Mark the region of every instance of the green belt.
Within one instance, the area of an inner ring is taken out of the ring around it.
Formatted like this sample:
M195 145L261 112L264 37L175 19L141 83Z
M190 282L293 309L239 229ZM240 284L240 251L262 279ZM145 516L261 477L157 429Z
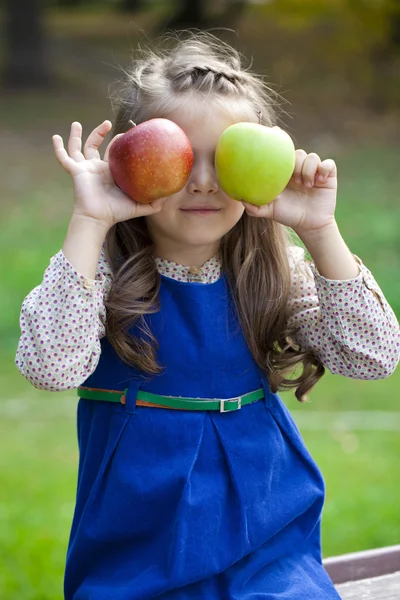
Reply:
M242 407L263 398L264 394L263 387L244 395L226 399L206 398L189 398L170 396L162 396L140 390L137 393L137 401L147 403L154 406L185 410L217 410L221 412L230 412L238 410ZM77 390L78 397L85 399L124 403L128 392L128 387L123 392L111 390L103 390L95 388L88 388L80 386Z

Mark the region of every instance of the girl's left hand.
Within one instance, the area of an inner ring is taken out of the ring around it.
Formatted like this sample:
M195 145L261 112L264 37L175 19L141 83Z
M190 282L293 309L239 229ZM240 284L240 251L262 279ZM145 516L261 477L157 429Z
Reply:
M245 202L243 204L249 216L270 218L286 226L290 227L300 236L324 227L333 223L335 219L334 215L336 202L337 186L337 171L335 163L332 159L321 161L320 157L314 153L307 154L304 150L296 150L295 170L287 186L283 191L273 202L259 207Z

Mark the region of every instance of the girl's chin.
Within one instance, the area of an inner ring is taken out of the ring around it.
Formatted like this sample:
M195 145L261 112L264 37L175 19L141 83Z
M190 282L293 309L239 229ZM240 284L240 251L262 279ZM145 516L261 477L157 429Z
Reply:
M220 242L221 236L200 235L198 233L191 235L187 235L180 237L178 241L182 244L192 247L199 246L199 247L210 246L218 246Z

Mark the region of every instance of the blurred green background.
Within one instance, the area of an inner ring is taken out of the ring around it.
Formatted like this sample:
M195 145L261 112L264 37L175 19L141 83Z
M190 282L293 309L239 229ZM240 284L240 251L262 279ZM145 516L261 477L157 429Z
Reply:
M0 104L1 223L0 366L2 397L0 410L0 598L6 600L53 600L61 598L63 566L74 502L78 455L75 430L76 399L73 392L54 394L35 390L18 374L13 362L19 334L18 318L22 299L39 282L51 256L61 248L72 207L72 191L69 176L59 167L52 153L51 134L67 135L72 120L82 121L85 134L107 117L112 119L109 96L120 75L118 66L128 64L130 54L139 42L148 43L167 29L197 26L209 29L240 49L284 98L282 124L293 135L297 146L337 160L339 174L338 222L350 249L361 257L374 274L396 312L400 316L400 163L399 148L400 118L400 4L393 0L320 0L222 1L70 0L7 0L0 4L1 27L0 38L1 97ZM399 543L400 529L398 467L400 445L399 370L387 380L374 382L354 381L327 374L311 395L310 404L299 406L291 394L283 394L326 481L327 495L323 524L323 548L325 556Z

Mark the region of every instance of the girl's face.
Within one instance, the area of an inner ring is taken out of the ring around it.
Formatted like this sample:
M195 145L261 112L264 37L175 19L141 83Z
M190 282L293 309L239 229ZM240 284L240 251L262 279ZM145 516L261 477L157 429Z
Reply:
M149 231L155 245L155 255L181 264L200 266L217 253L221 238L234 227L243 215L244 207L241 203L230 198L220 189L214 165L214 157L216 145L220 136L227 127L240 120L249 120L249 109L242 109L240 119L240 106L238 106L239 118L235 118L225 110L210 103L203 102L200 106L173 113L167 116L182 128L190 140L194 154L194 163L188 182L182 190L166 199L160 212L146 218Z

